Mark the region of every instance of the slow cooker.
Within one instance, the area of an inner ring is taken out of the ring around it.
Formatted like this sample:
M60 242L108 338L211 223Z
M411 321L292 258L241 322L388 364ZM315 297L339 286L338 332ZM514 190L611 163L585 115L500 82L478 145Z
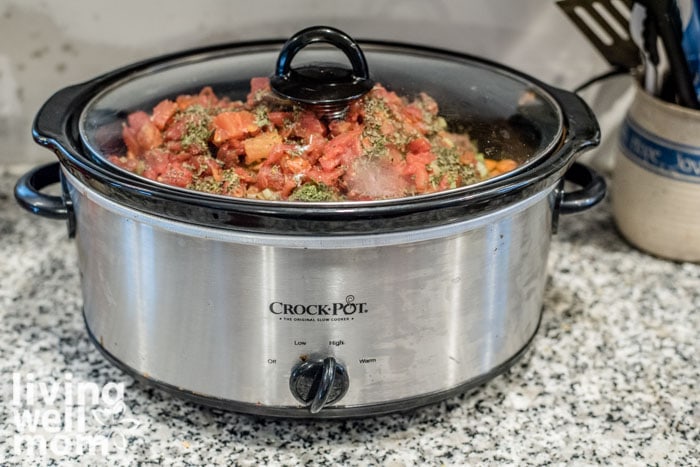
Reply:
M599 142L599 128L591 111L578 96L496 63L447 50L379 41L355 41L333 28L315 26L288 39L226 44L171 54L133 64L57 92L40 108L33 126L34 139L57 154L58 162L33 169L18 181L14 194L21 205L40 216L66 219L77 246L86 327L92 341L109 360L138 379L202 404L259 415L326 418L373 415L418 407L458 394L503 372L525 352L537 331L542 313L548 251L560 215L581 211L598 203L606 193L604 180L589 168L574 162L575 156ZM106 155L124 147L120 137L125 117L135 110L152 108L160 100L211 86L218 94L242 99L252 76L271 76L280 81L329 64L341 73L317 72L318 89L302 84L299 99L332 115L357 96L335 95L337 80L353 81L368 77L405 96L425 92L434 97L450 126L466 131L484 153L495 158L507 156L519 162L517 169L475 184L424 195L367 201L303 202L232 198L169 186L126 171L108 162ZM40 190L61 182L62 196L52 196Z

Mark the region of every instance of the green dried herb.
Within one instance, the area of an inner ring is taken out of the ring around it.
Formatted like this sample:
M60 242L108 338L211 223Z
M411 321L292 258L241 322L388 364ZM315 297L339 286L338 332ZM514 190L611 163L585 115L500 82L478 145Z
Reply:
M268 111L265 105L258 105L253 109L253 113L255 117L255 121L257 126L262 128L263 127L272 125L268 117Z
M193 146L199 147L203 153L209 154L208 144L213 132L211 128L211 114L209 109L206 109L200 105L194 105L179 113L176 118L186 121L185 131L181 139L181 143L184 149L188 149Z
M465 185L477 182L479 177L475 169L472 165L465 165L460 162L460 151L455 147L445 147L433 145L432 152L437 155L437 159L430 165L433 170L431 178L431 182L434 186L438 185L441 180L446 176L450 188L456 188L459 180L461 185Z
M294 192L290 195L289 200L294 201L303 201L307 202L322 201L333 201L337 199L337 196L333 189L322 183L308 182L294 190Z

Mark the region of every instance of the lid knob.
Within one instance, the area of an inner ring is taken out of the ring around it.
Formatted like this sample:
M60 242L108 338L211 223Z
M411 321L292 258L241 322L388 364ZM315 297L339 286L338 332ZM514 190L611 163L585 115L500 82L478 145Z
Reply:
M311 108L318 114L329 119L342 118L351 102L359 98L372 89L374 83L369 77L369 73L365 57L358 44L350 37L340 30L325 26L314 26L298 32L285 43L279 55L275 69L275 73L271 78L271 87L278 95ZM295 55L306 46L315 43L329 43L342 51L350 61L352 69L326 63L315 63L295 68L290 67Z

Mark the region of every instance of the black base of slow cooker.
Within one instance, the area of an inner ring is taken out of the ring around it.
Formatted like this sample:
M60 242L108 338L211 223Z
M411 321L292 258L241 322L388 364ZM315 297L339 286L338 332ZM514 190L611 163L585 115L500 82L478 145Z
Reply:
M260 416L283 418L307 419L334 419L378 416L390 413L407 411L438 402L480 386L504 372L516 363L525 354L537 334L541 322L542 312L532 335L528 341L519 351L506 361L485 373L447 390L381 403L347 407L341 406L330 406L315 414L311 414L308 409L302 406L268 406L242 402L197 394L158 380L146 377L143 373L123 363L101 345L90 329L86 320L85 324L90 340L108 361L138 381L151 385L181 398L201 405L224 410Z

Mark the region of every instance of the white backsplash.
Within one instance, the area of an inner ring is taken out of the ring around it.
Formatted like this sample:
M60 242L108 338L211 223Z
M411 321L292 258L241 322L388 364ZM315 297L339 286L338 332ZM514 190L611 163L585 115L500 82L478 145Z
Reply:
M34 143L30 135L31 122L41 104L56 90L134 61L163 53L209 44L264 38L284 38L304 27L317 24L335 26L358 38L386 39L441 47L490 58L526 72L557 86L569 88L606 69L606 64L551 0L450 0L412 1L361 0L347 1L318 0L286 1L259 0L252 2L226 0L172 1L123 0L116 2L81 0L0 0L0 163L51 161L52 154Z

